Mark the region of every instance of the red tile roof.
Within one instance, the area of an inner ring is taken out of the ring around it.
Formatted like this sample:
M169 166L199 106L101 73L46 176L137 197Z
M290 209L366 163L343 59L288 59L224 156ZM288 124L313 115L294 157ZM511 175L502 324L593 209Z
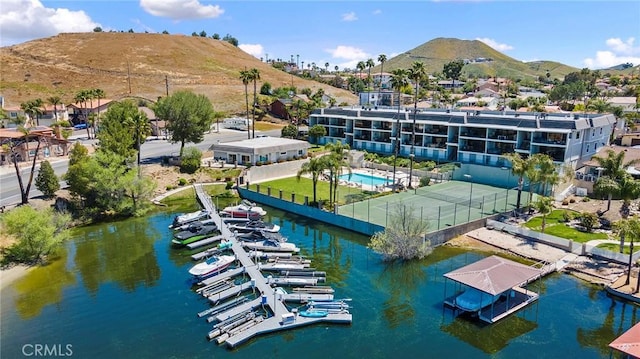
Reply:
M639 322L609 344L609 347L626 354L636 358L640 358L640 322Z

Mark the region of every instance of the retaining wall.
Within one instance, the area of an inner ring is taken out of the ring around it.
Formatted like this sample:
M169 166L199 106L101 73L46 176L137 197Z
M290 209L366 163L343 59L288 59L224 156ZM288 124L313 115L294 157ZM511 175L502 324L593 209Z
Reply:
M427 234L425 238L429 240L433 246L437 246L442 244L452 239L461 235L477 229L481 228L485 226L489 220L496 219L503 214L496 214L496 215L489 217L482 218L469 222L445 228L438 231Z
M263 204L289 212L293 213L322 222L334 225L370 236L377 232L385 230L383 226L341 215L321 210L317 208L295 203L249 190L245 188L238 187L237 189L241 197L245 199Z
M253 166L247 171L247 175L244 182L255 183L276 178L295 176L303 164L309 161L309 159L303 159L301 160L290 161L279 163L274 163L269 165Z

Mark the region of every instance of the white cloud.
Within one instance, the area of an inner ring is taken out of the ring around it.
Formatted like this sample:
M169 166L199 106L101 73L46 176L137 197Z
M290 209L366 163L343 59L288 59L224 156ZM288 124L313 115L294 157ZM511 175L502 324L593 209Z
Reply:
M624 63L631 63L635 65L640 64L640 46L633 47L635 38L631 37L624 41L619 38L613 38L607 39L605 43L609 49L605 50L597 51L594 58L587 58L583 61L586 67L594 69L599 68L606 68L618 65Z
M512 50L514 47L510 45L506 44L502 44L493 39L489 38L476 38L476 40L478 40L497 50L502 52Z
M382 10L378 9L374 10L372 13L373 15L377 15L382 14Z
M101 25L92 20L84 11L74 11L64 8L47 8L38 0L2 0L2 10L0 13L0 44L4 46L34 39L51 36L65 32L84 32L91 31L96 27Z
M332 55L332 59L337 60L334 66L337 65L342 69L347 68L354 69L359 61L365 61L370 58L377 59L370 54L359 48L351 46L344 45L340 45L335 48L331 49L325 49L325 53L326 52Z
M197 0L140 0L140 6L151 15L170 18L174 20L193 19L215 18L223 14L224 10L217 5L203 5Z
M260 44L242 44L238 45L238 47L245 52L257 58L260 58L263 54L264 49L262 45Z
M355 12L350 12L348 13L342 14L342 21L346 21L349 22L358 20L357 16L356 16Z

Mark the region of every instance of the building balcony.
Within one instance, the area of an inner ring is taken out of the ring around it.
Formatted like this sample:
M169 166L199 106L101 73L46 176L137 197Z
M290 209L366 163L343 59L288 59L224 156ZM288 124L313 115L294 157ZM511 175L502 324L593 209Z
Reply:
M462 146L461 148L460 146L460 151L472 152L479 153L485 153L484 148L481 148L473 146Z
M483 138L483 139L486 138L486 134L484 132L476 131L461 131L460 134L460 136L466 137Z
M565 146L566 144L566 140L562 139L553 139L538 137L534 137L533 140L534 143L553 145Z

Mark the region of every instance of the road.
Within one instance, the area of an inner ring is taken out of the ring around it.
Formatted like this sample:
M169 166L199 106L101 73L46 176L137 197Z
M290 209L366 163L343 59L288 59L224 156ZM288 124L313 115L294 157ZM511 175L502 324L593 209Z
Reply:
M149 163L159 161L162 156L169 155L178 155L180 148L180 143L172 144L165 140L156 138L152 135L141 147L141 157L143 163ZM20 203L21 199L20 190L14 167L3 166L0 176L0 206L6 206ZM220 142L228 142L242 140L247 138L246 132L230 130L222 130L218 133L214 132L205 135L204 141L198 144L187 143L185 147L195 146L202 151L208 150L211 145ZM54 171L59 177L66 173L68 166L68 159L56 161L50 161ZM35 176L37 176L37 169L34 174L34 178L29 195L30 199L42 195L35 187ZM280 137L280 130L260 131L256 131L256 135L264 135L276 137ZM21 170L21 175L26 186L29 176L30 166ZM87 140L85 136L84 138L79 138L85 145L95 144L97 140ZM77 131L79 136L83 131ZM65 182L61 182L61 186L64 186Z

